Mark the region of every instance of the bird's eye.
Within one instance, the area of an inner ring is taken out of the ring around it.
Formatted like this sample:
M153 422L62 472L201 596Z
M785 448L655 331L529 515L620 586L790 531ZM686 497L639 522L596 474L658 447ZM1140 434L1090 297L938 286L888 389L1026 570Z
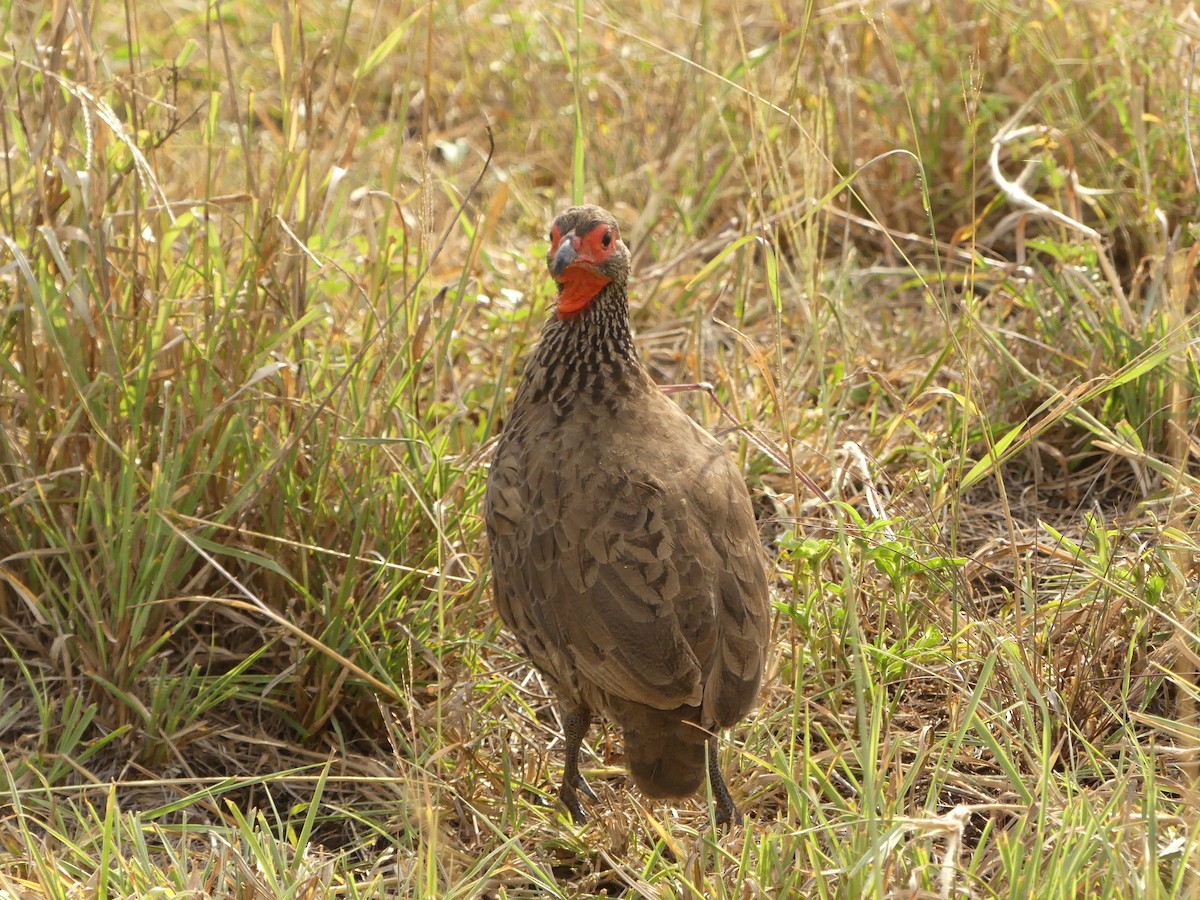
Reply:
M610 247L612 240L612 233L610 230L606 230L603 235L601 243L604 248Z

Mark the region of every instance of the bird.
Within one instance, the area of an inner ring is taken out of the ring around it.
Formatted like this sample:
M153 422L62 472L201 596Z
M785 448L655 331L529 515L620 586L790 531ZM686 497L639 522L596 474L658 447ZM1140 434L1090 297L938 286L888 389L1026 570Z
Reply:
M610 211L586 204L561 211L551 225L546 263L557 290L554 309L526 363L489 469L483 504L496 610L558 699L566 760L558 798L577 824L588 821L579 796L598 799L579 771L580 747L596 713L604 715L622 730L628 774L643 795L657 799L686 797L699 791L707 773L718 825L731 822L738 813L717 761L717 735L746 717L757 703L769 646L770 606L766 560L745 479L722 446L663 393L639 358L630 330L627 289L632 256Z

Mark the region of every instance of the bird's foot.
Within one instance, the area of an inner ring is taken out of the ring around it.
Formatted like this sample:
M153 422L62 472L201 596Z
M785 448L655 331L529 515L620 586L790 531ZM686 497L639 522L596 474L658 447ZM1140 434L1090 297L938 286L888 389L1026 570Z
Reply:
M570 814L576 825L586 824L588 817L582 807L579 797L580 792L593 801L598 802L599 798L590 787L581 774L577 774L573 779L564 779L559 791L559 798Z
M742 815L739 811L727 792L722 796L716 796L714 821L716 825L721 826L729 825L734 822L740 822L742 819Z
M581 791L590 799L595 802L599 802L599 798L595 793L581 774L577 774L574 781L574 786L577 790Z

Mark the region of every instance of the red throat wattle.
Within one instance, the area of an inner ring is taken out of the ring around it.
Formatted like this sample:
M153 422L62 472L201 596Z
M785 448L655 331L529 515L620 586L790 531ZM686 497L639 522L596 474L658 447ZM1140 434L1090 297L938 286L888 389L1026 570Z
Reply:
M550 270L560 288L557 304L557 315L560 320L575 316L583 312L599 293L613 279L601 269L611 256L620 238L608 223L585 223L580 229L556 219L550 233L551 247L547 259ZM563 234L563 224L568 226Z
M557 314L560 319L568 318L583 311L600 291L611 279L591 269L580 266L573 266L565 270L559 280L562 288L557 301Z

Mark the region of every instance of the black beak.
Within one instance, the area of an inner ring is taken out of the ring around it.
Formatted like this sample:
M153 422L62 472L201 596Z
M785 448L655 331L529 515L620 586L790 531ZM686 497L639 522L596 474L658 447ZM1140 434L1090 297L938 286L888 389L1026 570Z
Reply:
M559 246L554 256L550 266L551 275L556 279L560 277L562 273L570 264L576 260L578 255L573 246L573 242L575 235L573 230L561 237Z

